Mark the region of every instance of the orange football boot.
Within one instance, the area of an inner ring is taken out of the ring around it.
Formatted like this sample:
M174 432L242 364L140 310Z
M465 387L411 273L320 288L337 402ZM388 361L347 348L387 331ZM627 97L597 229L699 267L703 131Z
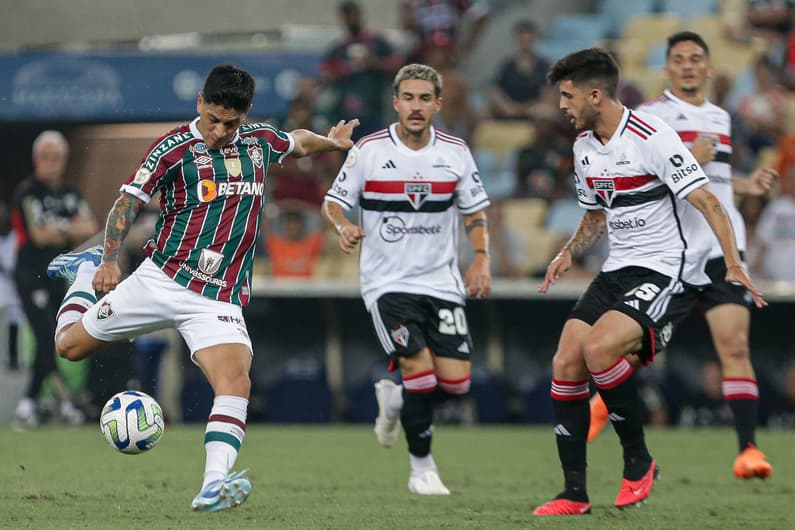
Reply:
M633 481L623 478L620 489L615 500L615 507L622 508L640 504L648 498L655 480L656 472L656 461L652 460L649 470L637 481Z
M751 443L736 458L734 462L734 473L736 477L744 479L750 479L756 477L763 479L768 478L772 473L772 466L767 460L765 455Z
M562 498L558 498L547 502L533 510L533 515L546 516L575 515L583 515L591 513L591 504L588 502L580 502Z

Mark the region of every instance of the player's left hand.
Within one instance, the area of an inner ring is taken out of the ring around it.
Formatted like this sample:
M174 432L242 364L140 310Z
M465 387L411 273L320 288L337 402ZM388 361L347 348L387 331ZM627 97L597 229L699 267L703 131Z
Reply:
M725 278L725 282L743 285L752 295L755 304L757 308L762 308L767 306L769 304L764 299L762 294L754 285L751 279L747 273L744 267L738 265L728 268Z
M466 291L469 296L476 298L485 298L490 294L491 288L491 283L490 260L485 254L476 254L472 263L468 268L464 277Z
M747 190L747 195L761 196L766 194L773 189L779 179L779 175L777 171L769 167L762 167L764 168L759 168L753 172L748 181Z
M351 138L353 129L359 125L359 119L354 119L349 121L340 120L336 125L331 128L327 136L333 141L338 149L342 151L346 151L353 147L354 143Z

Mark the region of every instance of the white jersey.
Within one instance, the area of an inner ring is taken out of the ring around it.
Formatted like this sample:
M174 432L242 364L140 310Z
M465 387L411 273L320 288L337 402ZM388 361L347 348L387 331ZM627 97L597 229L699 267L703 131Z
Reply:
M621 121L616 131L606 144L602 144L593 131L584 132L577 137L574 144L575 178L579 205L586 209L605 209L610 252L602 267L602 271L610 271L629 266L642 266L681 280L686 245L680 215L682 200L692 191L708 183L708 179L690 152L680 140L675 131L657 117L625 109Z
M717 153L714 160L705 164L703 168L710 181L710 189L718 198L729 215L735 233L737 246L740 251L746 251L746 234L744 220L735 205L730 160L732 152L731 137L731 122L729 114L723 109L707 101L699 106L691 104L673 95L669 90L665 90L662 97L642 105L637 109L658 116L674 129L689 149L699 136L705 135L714 139ZM704 272L703 267L706 260L721 257L723 253L717 238L702 214L690 204L686 204L683 209L683 224L688 245L686 259L685 280L696 285L709 283L709 279Z
M427 295L458 303L464 303L465 291L457 260L459 221L459 213L472 214L485 208L490 204L469 149L464 141L432 127L429 144L418 150L410 149L400 141L396 132L396 123L388 128L364 137L350 151L326 198L348 210L358 204L360 208L360 223L366 234L361 243L360 270L362 295L368 309L383 293L396 292Z

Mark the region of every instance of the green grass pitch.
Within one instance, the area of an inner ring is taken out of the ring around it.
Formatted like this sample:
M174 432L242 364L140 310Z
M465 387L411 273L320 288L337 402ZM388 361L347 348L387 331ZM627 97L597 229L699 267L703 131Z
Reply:
M731 466L735 451L735 436L730 430L651 430L646 437L663 473L646 505L621 511L611 506L620 481L621 460L617 437L608 431L589 447L589 489L594 513L583 517L541 518L531 516L532 509L559 491L562 481L551 428L505 427L438 427L434 441L435 457L445 483L453 493L450 497L423 498L407 493L408 461L404 441L391 449L380 448L368 426L299 427L251 425L236 468L249 467L254 489L249 501L238 509L215 513L193 513L188 506L199 488L204 459L202 427L169 426L160 444L149 453L133 456L119 454L109 448L97 428L66 429L48 428L20 433L0 429L0 528L29 529L246 529L250 528L339 529L583 528L750 529L795 529L795 433L761 431L757 437L775 468L769 481L741 481L733 477Z

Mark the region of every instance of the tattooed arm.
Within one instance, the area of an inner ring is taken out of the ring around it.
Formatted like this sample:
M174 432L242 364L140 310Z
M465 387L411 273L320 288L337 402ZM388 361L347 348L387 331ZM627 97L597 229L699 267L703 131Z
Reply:
M464 227L474 253L474 257L465 274L465 284L468 295L478 298L486 297L490 293L491 281L488 226L486 212L482 210L475 213L464 215Z
M93 286L96 291L103 293L107 292L116 287L121 277L121 272L118 263L119 253L122 247L122 243L137 215L143 206L145 202L130 194L122 192L110 211L106 223L104 243L104 252L102 261L95 274L93 282Z
M549 288L563 274L571 268L573 254L580 255L594 245L606 231L606 217L604 211L600 210L588 210L584 213L577 230L549 265L543 283L539 286L538 291L543 294L547 292Z

